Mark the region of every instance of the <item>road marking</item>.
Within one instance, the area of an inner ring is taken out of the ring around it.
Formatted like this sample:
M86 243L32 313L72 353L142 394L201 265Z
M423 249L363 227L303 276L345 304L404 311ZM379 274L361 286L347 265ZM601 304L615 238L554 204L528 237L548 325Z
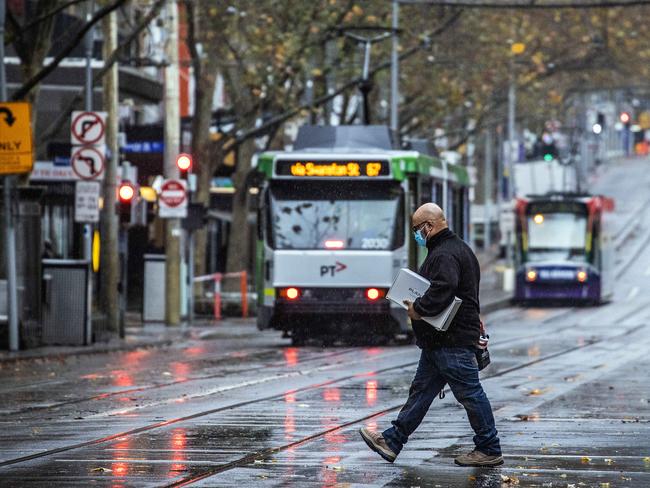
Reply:
M636 286L632 288L629 293L626 301L630 302L631 301L637 296L640 290L640 287Z

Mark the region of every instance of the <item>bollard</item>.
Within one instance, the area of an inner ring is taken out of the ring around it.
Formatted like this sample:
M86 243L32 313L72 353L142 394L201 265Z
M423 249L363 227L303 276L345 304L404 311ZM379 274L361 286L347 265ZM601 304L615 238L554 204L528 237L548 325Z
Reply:
M248 311L247 288L247 272L243 270L240 274L240 289L241 297L242 317L247 319L248 315Z
M221 315L221 274L217 273L214 276L214 316L215 320L221 320L222 316Z

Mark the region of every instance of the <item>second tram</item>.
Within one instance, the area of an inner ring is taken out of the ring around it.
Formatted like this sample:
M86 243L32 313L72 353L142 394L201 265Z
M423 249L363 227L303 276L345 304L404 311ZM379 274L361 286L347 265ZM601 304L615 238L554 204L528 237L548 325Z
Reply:
M258 157L257 166L263 177L259 195L257 259L258 327L280 329L296 343L320 333L344 333L358 336L410 334L410 326L405 310L390 303L384 296L400 267L416 268L426 254L426 249L417 247L411 236L410 214L422 203L433 201L445 208L451 228L462 237L468 236L468 174L464 167L444 163L430 155L411 150L394 149L388 128L383 126L353 126L323 127L307 126L301 128L291 152L265 152Z
M613 248L609 225L609 215L615 206L613 200L602 196L567 194L556 194L547 196L518 199L516 205L516 281L515 298L518 302L563 301L597 304L607 300L613 295Z

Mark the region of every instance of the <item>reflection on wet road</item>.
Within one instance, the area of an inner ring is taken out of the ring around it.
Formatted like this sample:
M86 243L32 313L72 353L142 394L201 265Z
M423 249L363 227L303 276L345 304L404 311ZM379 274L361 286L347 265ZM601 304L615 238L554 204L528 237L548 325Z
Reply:
M648 331L642 319L648 310L638 304L614 303L596 309L504 309L490 315L493 364L485 371L484 384L494 406L507 461L500 469L474 471L453 466L453 456L471 447L471 434L463 412L450 395L438 401L394 465L387 464L366 448L356 432L363 424L375 429L385 428L403 403L419 354L414 346L354 348L285 347L280 340L262 345L205 341L185 347L139 351L113 355L104 367L83 362L47 364L37 387L20 389L3 402L0 468L4 482L38 486L52 483L109 486L159 486L188 483L198 486L258 486L362 484L380 486L501 486L503 476L516 478L522 487L552 483L624 483L620 486L648 486L650 464L644 460L650 447L648 424L650 413L641 359L646 354ZM19 381L8 373L4 391ZM40 402L49 396L51 405Z

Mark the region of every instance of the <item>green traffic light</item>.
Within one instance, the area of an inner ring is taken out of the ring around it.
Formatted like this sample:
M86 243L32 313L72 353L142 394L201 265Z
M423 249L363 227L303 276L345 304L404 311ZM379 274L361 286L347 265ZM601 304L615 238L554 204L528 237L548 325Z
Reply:
M544 156L544 160L547 161L552 161L554 159L552 154L545 154Z

